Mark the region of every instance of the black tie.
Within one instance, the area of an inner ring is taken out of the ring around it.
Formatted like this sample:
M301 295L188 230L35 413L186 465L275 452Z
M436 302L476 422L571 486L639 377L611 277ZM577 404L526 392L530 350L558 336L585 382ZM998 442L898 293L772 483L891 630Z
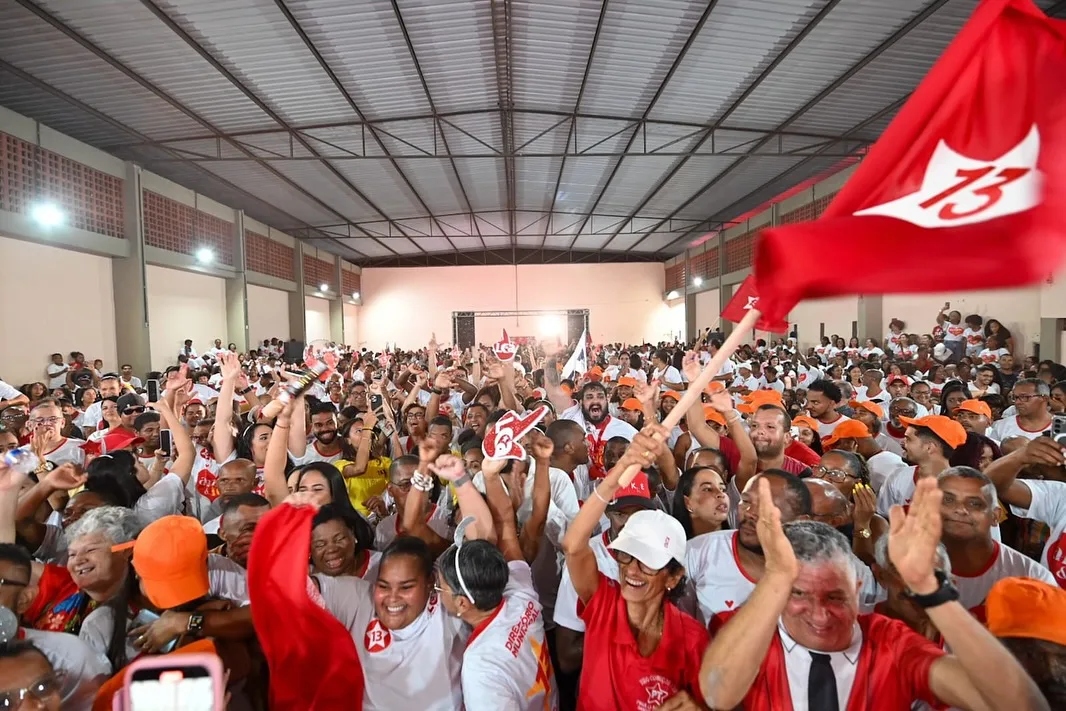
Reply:
M836 681L830 655L810 652L812 658L808 682L808 711L839 711Z

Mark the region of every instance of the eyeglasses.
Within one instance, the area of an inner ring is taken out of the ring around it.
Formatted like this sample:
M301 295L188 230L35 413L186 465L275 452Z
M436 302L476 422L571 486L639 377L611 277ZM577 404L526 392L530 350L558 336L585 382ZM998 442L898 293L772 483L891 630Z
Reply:
M135 407L130 407L123 410L123 415L141 414L145 412L146 408L142 406L133 406Z
M50 674L26 687L0 691L0 709L17 709L22 707L23 702L29 699L42 703L47 701L52 695L58 695L60 688L60 681L54 674Z
M408 413L405 417L406 421L410 421L425 420L425 413Z
M624 567L628 565L635 559L641 572L647 575L656 575L663 569L650 568L630 554L622 551L614 550L614 556L620 567Z
M1038 394L1022 394L1012 393L1013 399L1016 402L1027 402L1036 398L1044 397Z
M30 424L36 426L52 426L65 420L63 417L42 417L40 418L31 418Z
M29 585L29 581L17 580L13 580L0 577L0 587L7 585L18 587L26 587Z
M412 480L407 480L399 482L390 482L390 485L395 487L403 491L409 491L412 487Z
M853 478L851 474L844 470L840 469L829 469L820 465L813 469L813 473L816 478L823 478L835 482L844 482L849 478Z

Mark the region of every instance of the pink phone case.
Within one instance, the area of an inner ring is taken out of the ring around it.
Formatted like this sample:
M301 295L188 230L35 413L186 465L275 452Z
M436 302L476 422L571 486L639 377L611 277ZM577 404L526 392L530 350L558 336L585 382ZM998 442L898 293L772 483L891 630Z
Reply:
M202 667L207 669L212 681L214 700L214 711L224 711L225 698L224 673L220 660L216 655L199 653L197 654L173 654L142 657L128 666L124 673L124 686L115 695L113 706L114 711L135 711L132 707L130 696L130 686L135 671L146 669L178 669L192 667Z

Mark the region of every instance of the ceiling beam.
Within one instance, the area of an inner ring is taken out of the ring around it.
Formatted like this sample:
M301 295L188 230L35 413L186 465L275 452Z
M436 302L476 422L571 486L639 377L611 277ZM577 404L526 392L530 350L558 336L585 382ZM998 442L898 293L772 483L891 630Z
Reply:
M189 118L220 138L225 138L218 128L174 98L61 21L29 0L15 0L23 7L71 39L83 48ZM237 142L226 139L232 145L266 170L329 212L342 219L348 218L262 161L254 154L247 150Z
M667 257L661 253L646 253L583 251L543 249L519 247L514 249L508 248L491 249L478 252L461 252L446 254L417 254L385 257L368 259L361 263L363 268L386 267L420 267L444 264L451 266L494 263L513 265L524 264L569 263L647 263L664 261Z
M682 62L716 6L719 0L709 0L706 7L690 33L684 44L640 117L640 122L646 120L665 90L669 82ZM608 190L624 159L618 158L588 212L593 213ZM634 142L639 132L639 124L627 140L623 153L628 153ZM569 246L572 248L588 221L587 217L577 232L575 237Z
M783 121L775 130L784 130L854 76L871 62L892 47L911 31L940 9L949 0L933 0L927 6L844 72L817 94ZM748 160L750 156L745 156L740 158L712 179L671 212L662 222L678 214L702 194L723 180L733 171ZM846 138L863 130L872 121L868 119L844 134L841 138ZM767 136L756 144L752 149L753 154L771 140L772 136ZM798 163L795 168L808 163L813 157L809 157ZM635 249L643 239L630 247ZM785 172L790 174L794 169Z
M602 0L593 37L586 60L574 107L574 113L570 118L566 141L562 158L551 196L551 202L548 211L550 215L554 210L562 178L564 173L572 138L576 147L576 131L577 117L583 99L595 54L599 41L604 21L608 8L609 0ZM544 241L539 248L544 249Z
M397 0L392 0L391 4L394 15L402 32L409 54L415 68L431 111L431 117L434 123L434 130L439 134L447 154L451 153L444 130L440 124L440 117L411 39L398 4ZM464 202L472 214L473 210L468 194L456 165L454 158L449 157L448 159Z
M273 121L286 130L291 132L291 128L281 116L249 89L219 61L151 0L141 0L141 4L147 9L186 45L205 61ZM324 160L322 164L347 188L367 204L370 208L387 220L391 220L386 213L352 183L335 167ZM320 153L296 131L289 134L315 157L321 159Z
M358 117L362 125L368 129L371 136L388 159L393 168L407 186L427 215L434 221L443 236L447 237L444 227L437 221L431 209L392 155L380 137L373 122L368 121L365 114L322 54L287 6L283 0L275 0L276 5L293 30L330 80L338 92Z
M821 9L788 44L777 55L732 103L716 121L713 129L705 133L692 148L689 156L681 159L663 176L632 211L634 215L642 211L646 206L680 170L714 133L714 131L735 112L803 41L838 4L841 0L829 0ZM602 247L607 248L622 231L623 222Z

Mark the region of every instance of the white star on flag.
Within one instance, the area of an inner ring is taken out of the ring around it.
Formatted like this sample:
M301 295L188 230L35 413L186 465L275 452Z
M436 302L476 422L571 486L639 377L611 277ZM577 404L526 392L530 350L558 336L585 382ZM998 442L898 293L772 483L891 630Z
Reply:
M758 301L758 297L752 297L750 296L745 298L747 298L747 302L743 309L748 310L754 309Z
M895 200L854 212L855 216L880 215L897 218L924 228L953 227L982 222L1031 209L1040 203L1042 174L1036 167L1040 152L1040 135L1035 123L1025 138L1001 156L991 161L978 160L956 152L943 140L939 141L928 164L919 190Z

